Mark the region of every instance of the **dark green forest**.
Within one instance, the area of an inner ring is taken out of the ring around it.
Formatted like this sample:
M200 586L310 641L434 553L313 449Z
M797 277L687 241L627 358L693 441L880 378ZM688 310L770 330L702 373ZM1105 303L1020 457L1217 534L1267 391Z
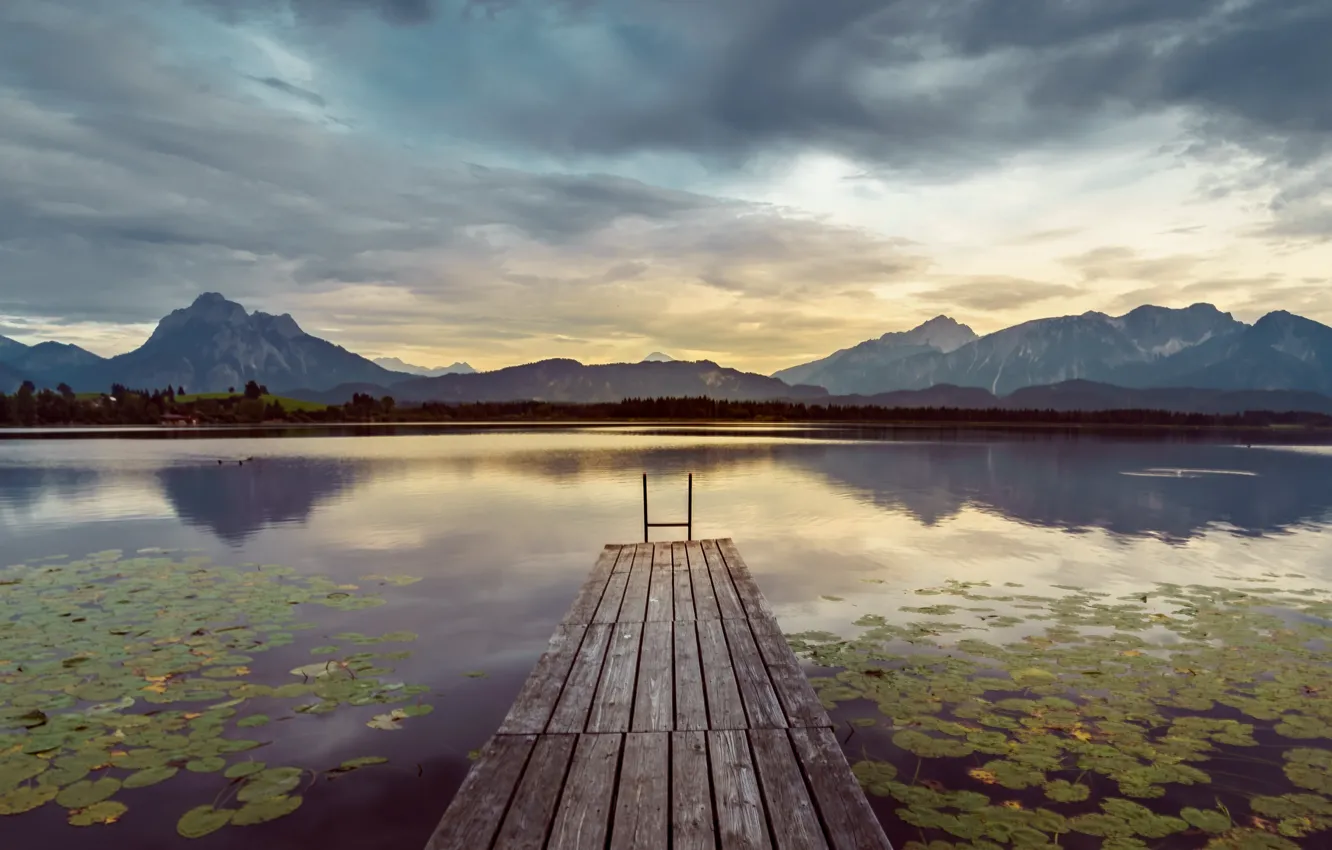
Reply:
M346 404L325 407L273 397L264 386L251 381L242 392L203 398L187 396L176 388L138 390L115 385L106 394L74 394L67 386L39 390L27 382L13 395L0 394L0 426L29 427L121 425L167 425L174 426L279 423L543 421L632 421L837 422L964 425L973 424L1193 428L1260 428L1281 427L1332 428L1332 417L1318 413L1251 411L1240 414L1179 413L1156 410L1077 411L939 408L890 408L861 405L827 405L780 401L730 401L705 398L639 398L610 403L495 402L454 404L397 404L392 397L377 398L358 393Z

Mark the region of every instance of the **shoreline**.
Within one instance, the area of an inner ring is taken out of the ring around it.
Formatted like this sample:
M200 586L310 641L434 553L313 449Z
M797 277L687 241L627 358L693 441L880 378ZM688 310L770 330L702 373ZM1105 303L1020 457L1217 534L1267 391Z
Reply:
M623 427L703 429L723 437L727 431L769 433L815 431L833 435L837 432L881 432L1011 434L1062 436L1130 436L1167 439L1175 437L1231 439L1259 443L1284 443L1300 437L1301 442L1332 443L1332 427L1301 425L1248 426L1238 425L1187 425L1156 423L1071 423L1052 421L1001 422L991 421L849 420L778 420L631 418L574 419L535 419L506 418L435 421L323 422L274 422L249 424L163 425L68 425L40 427L0 426L0 441L79 439L193 439L296 436L404 436L456 431L586 430Z

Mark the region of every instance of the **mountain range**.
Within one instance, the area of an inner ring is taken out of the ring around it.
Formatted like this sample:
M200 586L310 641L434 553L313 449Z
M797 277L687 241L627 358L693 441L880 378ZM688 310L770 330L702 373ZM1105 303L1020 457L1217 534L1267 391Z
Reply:
M447 374L471 374L477 372L469 363L459 361L445 367L424 367L407 363L398 358L392 357L373 358L373 363L391 371L426 377L435 377Z
M1146 305L1118 317L1096 312L1029 321L982 336L949 316L939 316L911 330L888 333L767 376L727 368L711 361L676 361L656 351L639 363L589 365L566 359L553 359L479 373L463 362L430 370L390 358L375 362L302 330L292 316L252 312L214 292L164 316L148 340L136 350L107 359L67 343L47 342L29 346L0 336L0 391L11 391L24 379L49 388L64 382L77 391L107 391L114 382L134 387L184 387L188 393L224 391L253 379L277 393L339 404L356 392L391 396L401 401L500 401L603 402L643 396L704 396L735 400L792 399L833 403L871 403L885 406L1042 407L1083 410L1134 407L1229 413L1251 406L1277 410L1332 411L1332 327L1281 310L1247 324L1207 303L1176 309Z
M1271 312L1250 326L1206 303L1179 309L1144 306L1118 317L1096 312L1031 321L968 340L969 329L941 316L903 334L890 334L835 353L826 358L779 371L773 377L793 377L827 388L832 394L873 394L943 385L982 388L1001 396L1025 387L1081 380L1138 388L1193 387L1225 390L1258 389L1332 393L1332 328L1284 311Z

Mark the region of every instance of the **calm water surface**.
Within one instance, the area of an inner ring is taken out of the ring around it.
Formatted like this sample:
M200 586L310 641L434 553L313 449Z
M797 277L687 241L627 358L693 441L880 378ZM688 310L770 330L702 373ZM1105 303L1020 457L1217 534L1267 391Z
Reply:
M392 764L312 787L298 813L263 826L222 830L195 843L200 847L416 848L423 844L469 766L467 755L494 731L603 544L641 538L640 474L651 473L654 520L684 517L684 472L695 473L695 537L733 536L787 631L855 632L850 623L867 612L893 617L908 591L949 580L1021 583L1033 592L1057 583L1125 594L1161 581L1209 585L1298 571L1302 587L1332 588L1332 452L1322 448L1252 448L1216 444L1044 438L846 439L845 432L613 428L358 437L156 440L93 439L0 441L0 564L149 547L195 550L221 564L276 563L350 582L370 572L424 576L411 587L385 589L387 606L324 616L319 632L410 630L420 635L396 676L430 686L434 714L412 718L395 734L365 727L370 708L294 719L264 756L269 762L326 766L367 753L390 757ZM116 825L75 832L57 805L0 821L0 847L180 847L174 820L226 782L217 775L182 775L178 780L118 795L131 809ZM307 662L320 634L306 634L262 661L277 683L289 668ZM874 800L897 843L915 836L897 834L890 800Z

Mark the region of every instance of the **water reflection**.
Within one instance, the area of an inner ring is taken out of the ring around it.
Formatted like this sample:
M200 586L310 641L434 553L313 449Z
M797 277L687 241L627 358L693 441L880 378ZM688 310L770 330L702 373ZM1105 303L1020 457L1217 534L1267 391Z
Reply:
M1332 455L1209 444L1073 439L956 441L829 441L841 432L821 432L822 439L791 439L785 432L739 439L587 431L572 433L446 435L389 439L222 441L203 450L181 443L134 441L131 459L108 464L100 451L82 460L79 443L0 444L0 523L18 526L69 506L69 520L124 516L131 492L145 512L164 499L180 522L209 531L218 540L235 545L266 527L307 523L322 506L353 498L350 490L372 485L387 499L389 487L414 497L430 490L448 501L465 494L481 499L505 482L531 480L603 494L628 516L636 493L623 486L641 471L697 474L701 485L756 475L795 476L803 487L828 489L929 527L957 517L970 507L1023 523L1075 531L1101 528L1113 534L1187 540L1215 526L1258 537L1318 523L1332 511ZM364 544L375 546L375 530L366 527Z
M1207 583L1225 575L1302 574L1326 584L1332 581L1332 538L1320 533L1332 509L1332 455L1208 444L1076 439L905 439L848 441L846 431L600 429L239 440L0 440L0 564L57 554L156 546L202 549L220 563L276 563L354 583L367 574L398 572L426 577L383 608L345 613L328 632L412 630L422 651L395 666L403 681L429 683L436 711L399 735L385 735L339 718L300 717L284 725L272 757L314 758L323 763L375 751L391 758L394 768L322 787L299 814L264 831L229 836L213 846L409 847L421 845L468 767L467 753L494 731L604 542L630 542L641 536L640 474L651 472L653 517L671 520L685 512L683 472L695 472L695 536L734 536L787 630L844 630L862 614L895 612L913 590L946 579L1076 584L1125 593L1157 580ZM62 817L40 813L0 824L24 846L99 846L95 835L72 843ZM177 846L172 818L152 819L143 805L117 827L126 847ZM273 658L275 677L309 660L307 645ZM1153 470L1224 470L1247 475L1140 475Z
M180 519L190 525L205 528L227 543L238 543L262 528L287 523L304 523L319 503L332 498L372 472L366 465L326 458L275 457L243 462L204 463L167 466L157 471L158 483Z

